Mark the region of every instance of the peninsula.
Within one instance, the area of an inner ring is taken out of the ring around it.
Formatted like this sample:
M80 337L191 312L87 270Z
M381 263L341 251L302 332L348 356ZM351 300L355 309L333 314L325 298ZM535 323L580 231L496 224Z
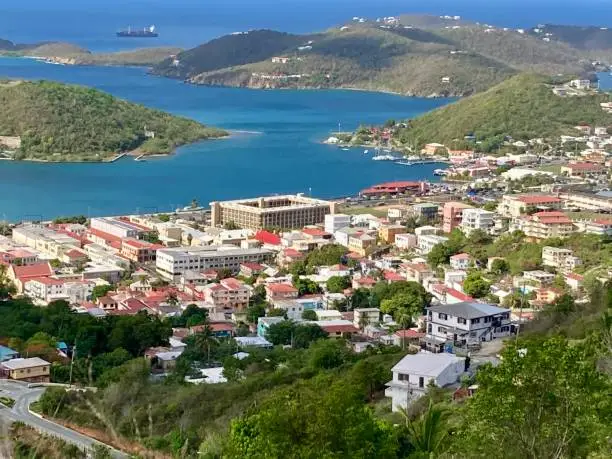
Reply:
M607 67L603 61L612 49L612 45L602 30L597 36L596 49L591 47L586 31L577 39L562 26L557 27L560 37L536 28L530 30L505 28L465 21L457 17L440 18L436 16L399 16L372 20L357 17L342 25L323 32L299 35L270 30L254 30L223 36L164 60L151 70L155 74L181 79L194 84L260 88L344 88L392 92L405 95L429 97L465 96L485 90L516 74L524 72L582 77Z
M223 137L227 135L225 131L205 126L197 122L119 99L94 89L45 81L34 82L18 81L4 81L0 87L0 153L5 159L62 162L108 161L122 153L132 152L142 155L171 153L176 147L204 139Z

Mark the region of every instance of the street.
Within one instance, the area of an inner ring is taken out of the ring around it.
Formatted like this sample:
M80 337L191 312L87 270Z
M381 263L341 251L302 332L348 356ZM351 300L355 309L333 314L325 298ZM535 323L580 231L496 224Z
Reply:
M42 387L29 388L27 384L15 381L4 380L0 380L0 396L4 396L9 397L15 400L15 405L11 408L0 405L0 419L10 422L19 421L32 427L41 433L59 438L84 450L89 450L96 445L100 445L110 449L112 457L119 459L127 458L128 455L104 445L96 440L60 425L37 416L29 411L29 405L40 397L46 388Z

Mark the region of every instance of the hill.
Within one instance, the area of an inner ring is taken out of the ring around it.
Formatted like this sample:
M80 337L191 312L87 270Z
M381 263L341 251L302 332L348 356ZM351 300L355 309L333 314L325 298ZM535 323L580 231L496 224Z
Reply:
M404 144L411 143L422 144L430 142L438 142L449 146L456 140L463 140L467 134L474 134L477 140L482 142L481 148L487 149L505 136L511 136L515 139L526 139L557 136L566 133L575 134L573 127L581 123L595 124L602 126L612 126L612 115L601 111L600 103L610 101L610 95L596 94L573 97L561 97L554 94L547 78L532 74L520 74L486 91L438 109L408 122L408 127L400 129L396 137Z
M21 145L12 156L16 159L26 159L50 161L101 161L109 159L118 153L135 150L141 153L170 153L178 146L203 139L224 136L226 132L213 128L208 128L196 122L125 101L94 89L51 82L42 81L38 82L10 82L0 85L0 136L20 137ZM154 138L145 135L145 130L154 132Z
M553 41L560 41L580 50L612 50L612 31L606 27L584 26L575 26L547 24L530 29L530 34L542 38L548 38Z
M261 88L352 88L395 92L408 95L429 96L463 96L486 89L519 72L527 70L551 74L581 74L592 69L590 62L580 51L560 42L547 43L532 35L501 29L492 33L491 27L472 24L457 19L422 16L411 16L404 19L409 22L355 22L320 33L307 35L295 35L265 30L254 31L222 37L190 50L178 54L175 59L167 59L152 69L153 73L183 79L196 84L252 87Z
M84 48L69 43L59 42L50 42L31 44L16 44L10 41L0 39L0 56L31 57L41 58L47 61L69 65L119 65L152 66L183 51L176 47L163 47L147 48L124 51L104 53L94 53Z

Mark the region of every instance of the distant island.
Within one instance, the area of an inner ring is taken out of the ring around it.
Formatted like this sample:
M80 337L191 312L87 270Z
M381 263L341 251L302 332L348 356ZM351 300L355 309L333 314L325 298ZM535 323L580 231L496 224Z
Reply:
M0 39L0 56L36 58L51 63L69 65L144 66L148 67L158 64L167 58L171 58L183 50L177 47L156 47L105 53L95 53L83 48L69 43L57 42L50 42L31 44L17 44L10 41Z
M260 88L344 88L392 92L405 95L429 97L465 96L488 89L514 75L524 72L594 78L594 72L605 69L612 58L612 38L608 32L594 27L580 33L567 26L549 26L545 29L513 29L469 22L458 17L418 16L401 16L369 20L357 17L344 25L319 33L299 35L269 30L238 32L215 39L166 59L152 68L154 74L181 79L194 84Z
M612 123L612 112L607 108L612 98L609 94L600 93L591 89L574 89L569 82L560 82L538 74L525 73L513 77L483 92L437 109L411 120L390 120L385 127L377 128L362 127L353 133L342 133L335 135L338 144L392 147L399 150L416 152L426 144L440 144L456 150L473 149L485 152L494 151L510 137L516 142L539 138L550 139L563 135L576 136L579 132L576 127L582 125L611 127Z
M5 81L0 84L0 154L4 159L64 162L109 161L124 153L142 155L171 153L176 147L204 139L223 137L227 135L225 131L205 126L197 122L119 99L95 89L52 82Z

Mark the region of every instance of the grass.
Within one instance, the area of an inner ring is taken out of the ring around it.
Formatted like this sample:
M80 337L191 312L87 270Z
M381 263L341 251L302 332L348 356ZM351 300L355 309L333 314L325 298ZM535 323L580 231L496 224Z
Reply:
M536 168L536 170L537 170L545 172L551 172L557 175L561 175L561 165L544 165Z
M388 208L387 206L382 206L378 207L344 207L340 209L340 212L346 214L351 215L355 215L370 214L376 217L386 217Z
M9 397L5 396L0 396L0 404L4 405L10 408L11 408L14 406L15 402L15 400Z

